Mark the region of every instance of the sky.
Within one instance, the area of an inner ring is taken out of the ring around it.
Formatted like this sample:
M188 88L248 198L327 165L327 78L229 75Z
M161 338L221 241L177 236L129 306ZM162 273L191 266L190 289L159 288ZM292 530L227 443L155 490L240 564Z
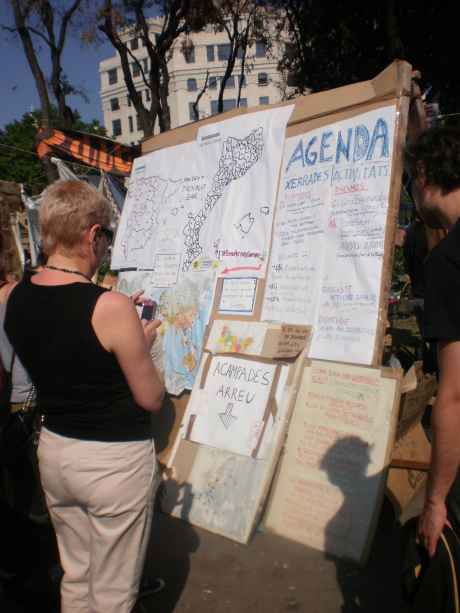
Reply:
M1 96L0 113L0 130L8 123L21 118L23 114L39 107L39 101L34 80L25 56L22 45L18 37L0 29L0 92ZM113 47L108 43L96 46L87 46L82 44L76 36L68 37L62 64L71 84L84 90L89 100L87 104L81 97L72 96L68 97L68 103L71 108L78 110L85 121L97 119L103 124L103 118L99 95L100 88L98 67L100 61L114 55ZM0 0L0 25L12 25L11 13L6 0ZM49 63L44 63L47 48L43 50L39 57L48 71Z

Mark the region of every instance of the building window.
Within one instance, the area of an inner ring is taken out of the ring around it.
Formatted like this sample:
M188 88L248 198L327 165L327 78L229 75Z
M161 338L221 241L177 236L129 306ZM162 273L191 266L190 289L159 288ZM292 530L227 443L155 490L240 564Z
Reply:
M195 113L194 103L193 102L189 102L189 117L191 121L195 121L199 119L199 114L198 107Z
M236 99L224 99L223 102L223 110L224 112L236 108ZM212 100L211 103L211 114L213 115L217 114L218 110L218 101L216 100ZM243 106L241 103L242 103L243 99L241 99L239 104Z
M112 132L114 137L120 136L122 133L121 119L117 119L112 121Z
M223 102L223 110L224 112L236 108L236 100L234 99L224 99Z
M269 103L269 97L267 96L262 96L260 97L259 98L259 105L268 105Z
M131 64L132 74L133 77L135 78L140 76L140 64L136 61Z
M128 117L129 128L129 132L132 133L134 132L134 128L133 117L131 116Z
M139 48L139 44L137 36L136 38L131 39L130 43L131 49L132 50L136 50Z
M247 107L247 105L248 107L247 100L246 98L242 98L241 97L239 106L242 107Z
M108 81L109 85L116 84L118 80L117 69L115 68L113 69L108 70Z
M247 83L246 80L246 76L244 75L240 75L239 78L239 83L241 86L242 87L246 87Z
M142 128L141 128L139 115L136 115L136 125L137 131L142 131Z
M214 62L215 60L215 50L214 45L208 45L206 46L207 60L209 62Z
M216 47L218 47L218 60L221 61L225 61L229 59L230 55L230 46L229 42L224 44L220 44Z
M142 59L144 73L147 73L148 71L148 58L143 58L143 61Z
M241 60L244 56L245 54L245 50L243 46L240 46L238 49L237 54L237 58Z
M262 72L258 73L258 85L261 86L267 86L268 84L268 74L265 72Z
M208 85L209 89L216 89L217 87L217 77L215 76L210 76L208 81Z
M235 86L235 81L234 76L230 76L227 80L225 84L225 89L234 88Z
M261 41L257 41L256 44L256 57L259 58L266 57L266 46L265 42Z
M111 111L116 111L120 109L119 100L118 98L114 98L110 99L110 105Z
M197 91L197 82L195 78L191 78L187 79L187 91L194 92L192 91Z
M154 37L155 41L155 45L157 46L160 40L160 34L156 33L155 33Z
M151 93L149 89L146 89L145 92L145 98L148 103L151 99Z

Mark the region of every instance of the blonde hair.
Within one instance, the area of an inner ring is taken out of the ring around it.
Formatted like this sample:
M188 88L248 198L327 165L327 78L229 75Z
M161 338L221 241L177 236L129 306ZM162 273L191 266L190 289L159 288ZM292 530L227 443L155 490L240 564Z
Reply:
M43 250L49 257L58 247L65 253L72 252L80 241L85 230L96 224L106 227L110 226L112 213L110 204L107 199L92 186L81 180L59 180L50 185L44 192L39 212L39 216Z

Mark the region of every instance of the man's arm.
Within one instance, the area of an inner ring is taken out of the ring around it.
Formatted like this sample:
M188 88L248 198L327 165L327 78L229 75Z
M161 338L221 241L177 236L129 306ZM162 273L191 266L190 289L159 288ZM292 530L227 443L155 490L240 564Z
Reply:
M433 433L431 466L429 475L424 509L420 517L419 526L419 535L430 556L434 555L440 534L446 522L446 508L445 501L450 488L456 476L460 461L460 341L440 343L438 355L440 374L440 379L437 397L432 416L432 427Z

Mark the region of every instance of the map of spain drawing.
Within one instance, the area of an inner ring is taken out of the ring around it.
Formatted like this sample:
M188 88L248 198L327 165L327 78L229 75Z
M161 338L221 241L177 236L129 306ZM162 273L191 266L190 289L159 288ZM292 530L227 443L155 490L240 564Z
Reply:
M158 252L176 254L180 274L199 268L199 261L217 261L222 269L242 267L264 275L269 243L284 134L290 107L285 107L281 109L257 112L206 126L198 132L217 132L219 138L200 145L199 138L191 142L159 150L137 159L134 166L112 256L112 267L116 269L131 268L155 270ZM164 278L164 270L157 273Z

